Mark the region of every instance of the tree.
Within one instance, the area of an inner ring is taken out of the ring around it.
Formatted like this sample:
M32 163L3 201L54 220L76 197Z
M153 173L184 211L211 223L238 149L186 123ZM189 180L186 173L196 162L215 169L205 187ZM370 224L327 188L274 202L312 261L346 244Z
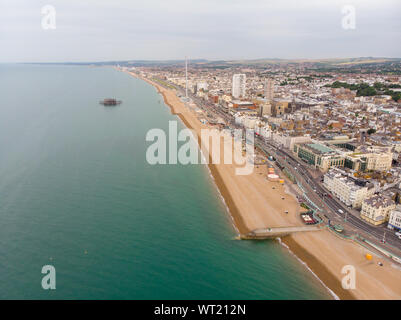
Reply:
M393 94L391 94L393 100L397 102L397 101L401 100L401 93L399 92L393 92Z
M383 88L383 84L379 83L380 82L375 82L374 84L374 88L377 90L382 90Z
M366 132L370 135L376 132L376 130L372 128L371 128Z
M394 200L396 204L399 204L400 202L400 194L398 191L395 196L395 199Z

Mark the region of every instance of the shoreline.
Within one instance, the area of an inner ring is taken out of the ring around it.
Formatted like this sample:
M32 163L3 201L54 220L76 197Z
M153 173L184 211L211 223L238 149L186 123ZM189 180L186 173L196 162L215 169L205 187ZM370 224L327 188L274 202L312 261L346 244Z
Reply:
M354 290L346 290L342 288L341 281L342 276L340 272L337 276L333 273L333 265L331 271L322 256L329 254L325 252L321 253L310 245L311 241L317 241L317 248L321 245L320 241L324 238L336 237L333 235L328 235L328 230L319 231L319 234L325 232L324 236L313 234L291 235L280 239L283 247L286 247L290 254L294 255L308 271L312 273L334 299L348 300L361 299L373 299L376 291L371 289L367 296L360 295L356 295ZM218 191L223 198L226 207L236 229L240 233L246 233L252 230L249 226L251 222L255 223L256 219L239 207L236 202L232 194L233 190L230 190L229 175L222 171L221 167L208 161L208 167ZM127 73L132 76L144 81L153 86L163 98L165 104L169 107L172 114L178 116L186 127L195 131L201 127L200 122L195 115L191 116L190 111L181 108L186 108L176 95L174 90L164 88L150 80L130 72ZM278 217L270 215L268 220L271 227L279 222L271 220ZM353 261L355 253L361 248L347 248L347 250L353 251L351 254ZM198 121L197 128L191 125L191 121ZM198 149L201 145L200 134L198 134ZM345 240L335 239L330 240L340 242ZM339 243L340 250L344 244L345 243ZM288 196L293 197L286 192L283 192ZM401 298L401 292L400 297L396 296L396 300ZM171 92L175 98L171 95L167 96ZM353 242L351 246L357 246ZM325 243L326 247L331 244ZM182 105L180 110L178 104ZM174 103L173 98L178 103ZM351 244L347 242L347 247ZM364 265L359 261L359 265ZM342 261L337 261L337 264Z
M323 281L311 268L306 262L299 257L293 252L294 248L298 246L298 249L300 249L298 244L294 242L292 245L292 251L290 247L287 243L286 243L280 238L278 238L279 243L288 250L291 255L292 255L318 280L335 300L357 300L352 296L348 299L342 298L344 299L340 299L340 297L325 283Z

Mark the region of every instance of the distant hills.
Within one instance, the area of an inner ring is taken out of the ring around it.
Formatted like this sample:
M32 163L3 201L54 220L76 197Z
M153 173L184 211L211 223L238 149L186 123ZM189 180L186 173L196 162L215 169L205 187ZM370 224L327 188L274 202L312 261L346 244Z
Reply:
M373 64L391 62L401 62L401 58L387 58L365 57L359 57L357 58L343 58L321 59L266 59L244 60L236 60L224 61L228 64L249 65L271 65L284 64L302 64L334 66L339 66L339 67L348 65L369 64Z
M345 68L363 66L371 66L383 64L389 64L393 63L397 64L401 64L401 58L366 57L360 57L356 58L343 58L321 59L287 59L271 58L261 59L239 60L213 60L199 59L189 60L191 66L208 67L217 67L250 66L260 67L272 65L303 65L311 67L311 66L321 68ZM52 64L85 65L110 65L133 66L167 66L182 65L186 62L183 58L182 60L119 60L96 62L77 62L51 63Z

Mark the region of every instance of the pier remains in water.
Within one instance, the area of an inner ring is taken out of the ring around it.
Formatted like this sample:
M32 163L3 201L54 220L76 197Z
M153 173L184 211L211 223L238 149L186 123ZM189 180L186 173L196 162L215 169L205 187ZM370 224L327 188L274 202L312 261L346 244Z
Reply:
M107 98L99 102L101 104L105 106L113 106L121 104L122 102L121 100L117 100L113 98Z

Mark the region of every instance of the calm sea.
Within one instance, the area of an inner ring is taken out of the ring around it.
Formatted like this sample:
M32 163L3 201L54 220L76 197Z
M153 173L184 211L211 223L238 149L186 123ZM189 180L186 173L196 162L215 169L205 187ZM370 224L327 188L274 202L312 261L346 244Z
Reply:
M37 299L327 299L331 298L324 287L284 248L276 242L233 241L236 234L226 209L205 166L199 165L174 165L152 166L146 163L145 153L149 143L145 141L147 130L154 128L168 129L168 120L179 120L171 114L153 87L146 83L110 68L100 68L69 66L0 65L0 298ZM56 290L44 290L41 286L42 277L41 270L44 265L53 265L56 270ZM107 97L116 97L124 103L114 108L101 106L98 101Z

